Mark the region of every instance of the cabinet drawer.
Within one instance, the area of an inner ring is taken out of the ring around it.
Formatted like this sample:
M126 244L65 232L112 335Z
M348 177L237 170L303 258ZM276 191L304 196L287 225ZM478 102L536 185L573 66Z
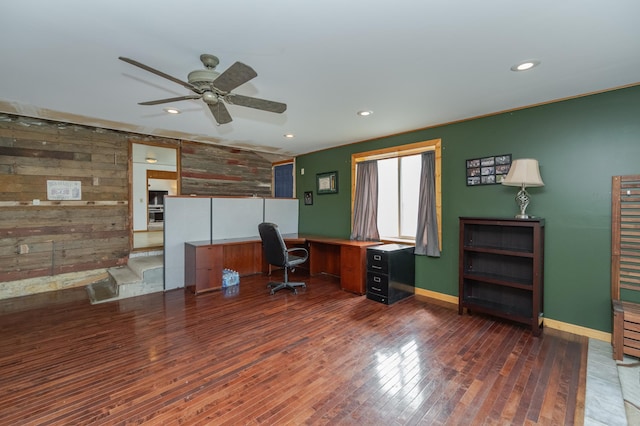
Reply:
M367 292L367 296L366 294L367 299L373 300L380 303L389 304L389 299L387 296L374 293Z
M222 288L222 278L220 273L218 269L213 269L209 268L207 269L203 268L201 269L197 269L195 273L195 293L200 293L202 292L220 289Z
M373 271L385 274L388 273L388 253L383 251L378 251L369 249L367 252L367 270Z
M222 246L204 246L196 248L196 259L195 259L197 267L205 267L213 264L220 261L220 257L222 254Z
M387 295L389 290L389 283L388 276L374 272L368 271L367 274L367 292L370 292Z

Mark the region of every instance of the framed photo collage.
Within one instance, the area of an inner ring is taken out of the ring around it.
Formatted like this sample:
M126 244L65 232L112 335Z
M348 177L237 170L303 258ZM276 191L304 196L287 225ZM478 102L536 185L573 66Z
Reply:
M512 158L511 154L500 155L466 160L466 178L467 186L472 186L496 184L500 184L508 173L511 165Z

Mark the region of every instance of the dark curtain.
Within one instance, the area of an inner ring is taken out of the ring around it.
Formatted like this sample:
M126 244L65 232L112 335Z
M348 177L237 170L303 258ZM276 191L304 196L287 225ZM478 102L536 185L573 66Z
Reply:
M420 184L418 214L418 220L416 237L415 254L436 257L440 257L440 253L438 229L436 204L435 173L435 151L429 151L422 154L422 160Z
M379 241L379 234L377 225L378 185L378 174L377 161L365 161L357 164L356 177L356 187L355 192L352 233L350 237L352 240L367 241Z

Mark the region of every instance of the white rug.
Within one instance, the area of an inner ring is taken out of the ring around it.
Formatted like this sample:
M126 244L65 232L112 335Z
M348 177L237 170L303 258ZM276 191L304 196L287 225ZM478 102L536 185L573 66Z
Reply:
M622 392L625 403L625 408L627 416L628 424L633 425L640 425L640 362L638 359L625 356L622 361L617 363L618 374L621 385Z

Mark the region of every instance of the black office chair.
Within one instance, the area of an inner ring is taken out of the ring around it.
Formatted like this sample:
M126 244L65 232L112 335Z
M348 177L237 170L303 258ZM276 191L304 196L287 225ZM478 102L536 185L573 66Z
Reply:
M284 268L284 282L269 282L268 287L271 287L271 295L283 288L292 289L294 294L297 294L296 286L306 288L305 282L288 282L288 269L294 269L294 267L303 263L308 259L308 251L304 248L294 248L288 249L276 224L264 222L258 225L264 254L267 262L272 265ZM293 255L290 253L299 253L299 255Z

